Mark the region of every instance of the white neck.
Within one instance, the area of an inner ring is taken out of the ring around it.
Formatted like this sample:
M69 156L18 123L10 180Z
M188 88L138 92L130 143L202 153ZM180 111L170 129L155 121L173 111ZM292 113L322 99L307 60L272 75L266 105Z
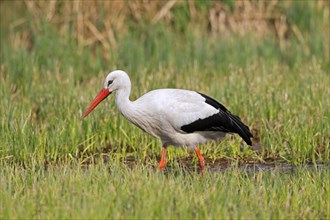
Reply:
M129 100L130 92L131 88L129 87L124 87L126 88L122 88L116 91L115 101L118 109L121 114L126 118L131 121L132 114L134 114L134 103Z

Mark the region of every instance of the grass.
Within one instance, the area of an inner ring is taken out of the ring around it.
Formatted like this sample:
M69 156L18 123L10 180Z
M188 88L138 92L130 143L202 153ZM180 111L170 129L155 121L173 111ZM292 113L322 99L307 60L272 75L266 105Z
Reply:
M262 162L268 158L272 158L292 164L320 163L329 163L329 138L330 130L328 121L330 113L328 90L330 84L328 76L315 61L308 66L303 66L293 70L285 67L260 65L252 65L245 69L234 69L226 76L220 76L216 73L205 73L197 67L190 71L159 70L154 73L142 70L139 75L132 74L133 87L132 98L134 99L151 89L163 87L172 87L192 89L197 90L215 97L223 103L234 113L241 116L246 123L253 129L256 137L256 143L263 147L263 152L257 153L240 149L239 138L228 139L218 146L206 145L204 150L213 158L221 157L240 158L250 157L254 160ZM160 143L140 131L120 116L115 107L113 97L103 104L89 117L82 122L79 117L103 83L103 73L88 82L75 84L74 73L68 73L64 76L59 73L45 73L35 72L29 87L18 87L10 83L4 69L4 79L1 83L2 94L1 105L7 107L0 110L2 117L1 122L2 158L8 158L8 162L17 163L29 167L41 166L74 157L85 157L106 152L117 153L123 158L127 156L126 151L130 151L138 161L145 160L146 155L150 155L154 159L159 153Z
M250 173L234 169L221 173L209 173L204 177L197 175L188 175L179 170L177 174L170 173L166 176L149 166L140 166L130 170L114 161L110 165L102 164L85 169L75 165L71 166L51 167L47 170L25 170L18 167L7 167L1 170L1 179L5 180L2 184L1 199L5 206L1 206L1 218L59 218L63 219L70 218L79 219L102 218L121 219L162 218L168 219L177 218L191 219L254 218L262 219L301 218L311 219L320 218L329 218L329 199L330 194L328 181L329 175L329 169L299 169L289 172L278 170Z
M117 47L105 56L101 46L81 47L70 32L64 34L41 17L38 23L20 3L0 2L1 17L0 84L0 219L27 218L195 218L307 218L330 218L329 201L330 109L329 40L326 15L318 6L309 2L305 5L295 2L285 12L287 16L301 31L305 41L303 45L294 34L288 39L286 51L280 48L278 40L271 36L257 41L253 36L211 37L199 29L205 23L197 23L194 35L186 24L189 14L185 4L173 9L175 18L180 16L179 23L171 28L166 22L151 26L147 23L131 25L118 40ZM228 136L221 144L209 143L200 147L206 161L206 174L203 178L199 175L197 158L185 149L169 148L167 170L163 174L156 169L162 144L127 122L118 112L111 96L82 122L79 117L102 86L104 78L109 71L117 68L127 70L132 80L132 100L155 88L173 87L196 90L214 97L239 116L253 131L255 145L261 146L261 151L255 151L244 145L238 136ZM280 164L296 167L291 171L277 168L267 171L252 171L245 168L254 163L274 166ZM24 14L25 24L11 29L13 20L17 19ZM22 37L31 30L32 48L24 47L26 38ZM8 14L8 6L16 7L17 13ZM208 5L195 5L206 14ZM234 9L233 1L228 1L229 7ZM304 16L299 16L303 8Z

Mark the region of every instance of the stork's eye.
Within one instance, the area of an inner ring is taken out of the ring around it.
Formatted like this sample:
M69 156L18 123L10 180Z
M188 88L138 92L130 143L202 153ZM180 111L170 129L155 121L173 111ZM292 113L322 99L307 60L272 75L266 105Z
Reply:
M107 84L107 85L109 88L110 84L112 84L113 80L109 80Z

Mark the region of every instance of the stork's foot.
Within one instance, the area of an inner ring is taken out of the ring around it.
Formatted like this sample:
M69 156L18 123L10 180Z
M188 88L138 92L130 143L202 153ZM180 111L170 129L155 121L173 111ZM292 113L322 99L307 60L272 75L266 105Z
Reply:
M197 147L194 148L194 149L197 156L198 156L201 170L203 177L205 173L204 169L205 163L205 162L203 157Z
M163 145L161 157L158 167L160 170L163 170L166 164L166 147L164 146Z

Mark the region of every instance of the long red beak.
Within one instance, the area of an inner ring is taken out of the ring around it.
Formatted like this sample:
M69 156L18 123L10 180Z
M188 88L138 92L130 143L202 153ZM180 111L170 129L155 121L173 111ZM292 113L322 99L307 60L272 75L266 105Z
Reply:
M82 114L81 119L84 119L96 106L111 94L108 89L102 89L96 96L86 111Z

